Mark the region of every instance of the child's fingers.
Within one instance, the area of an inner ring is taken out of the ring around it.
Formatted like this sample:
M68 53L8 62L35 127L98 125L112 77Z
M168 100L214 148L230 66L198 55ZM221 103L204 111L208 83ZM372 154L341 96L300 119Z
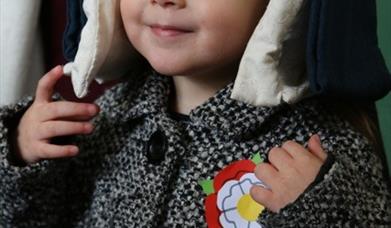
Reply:
M270 163L279 171L287 168L292 163L293 159L291 155L286 151L282 148L276 147L269 151L268 158Z
M257 202L262 205L271 210L273 210L273 192L263 187L254 185L254 186L251 187L250 192L250 196Z
M326 152L323 149L321 144L320 137L316 134L309 139L308 145L308 149L316 156L324 162L326 160L327 156Z
M62 68L61 66L57 66L50 71L41 78L38 83L35 100L38 102L50 102L52 94L53 94L54 88L57 82L61 77L63 74Z
M283 142L282 148L286 150L294 159L300 159L306 156L308 156L308 153L306 149L301 145L293 141L288 141L284 143Z
M276 168L272 165L268 163L264 162L257 165L254 171L255 176L259 179L263 181L266 185L272 189L277 188L279 187L276 185L279 178L279 174Z
M87 122L79 122L59 121L48 121L44 123L43 123L40 128L38 133L38 137L41 139L48 139L53 137L62 136L81 134L88 134L92 132L93 130L93 126L91 123Z
M79 151L78 147L73 145L60 146L58 145L49 144L42 143L39 147L39 152L38 156L42 159L50 159L66 157L71 157L77 155Z
M89 119L93 116L97 114L99 112L99 108L97 105L93 104L81 103L62 101L57 101L59 102L53 102L49 104L47 104L46 110L47 111L42 114L41 119L43 121L53 120L58 119L73 119L73 117L78 117L75 119Z
M60 119L64 121L77 122L82 122L89 121L95 116L70 116L72 117L67 117Z

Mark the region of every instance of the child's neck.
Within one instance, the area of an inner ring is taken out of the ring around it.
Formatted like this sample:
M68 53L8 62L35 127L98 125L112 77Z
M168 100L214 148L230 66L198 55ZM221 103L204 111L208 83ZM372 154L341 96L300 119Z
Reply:
M236 76L237 68L233 69L226 69L218 73L203 75L181 76L172 76L175 90L171 95L170 102L170 110L174 112L187 115L196 107L201 105L211 97L215 95L217 91L223 88L234 80L235 76ZM231 72L235 72L234 74Z

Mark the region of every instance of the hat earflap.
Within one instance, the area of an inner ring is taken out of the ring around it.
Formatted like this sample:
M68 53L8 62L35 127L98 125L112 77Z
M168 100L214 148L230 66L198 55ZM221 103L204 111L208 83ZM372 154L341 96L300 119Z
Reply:
M120 0L84 0L83 5L83 10L88 20L82 30L77 52L74 61L65 65L64 69L64 73L71 76L75 94L80 98L87 96L89 84L95 79L100 83L110 80L115 80L125 75L133 66L134 60L138 55L128 40L122 24L120 10Z
M309 94L309 85L306 73L305 55L308 15L307 0L271 0L263 16L249 41L241 61L231 98L239 100L258 106L272 106L280 104L282 102L293 103Z

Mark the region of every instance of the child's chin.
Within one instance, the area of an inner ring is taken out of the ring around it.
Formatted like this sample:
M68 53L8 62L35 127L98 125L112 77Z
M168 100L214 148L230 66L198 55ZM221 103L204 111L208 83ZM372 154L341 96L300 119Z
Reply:
M182 66L178 66L174 64L168 64L170 63L162 64L152 64L151 62L151 66L155 69L154 70L161 74L166 75L172 76L181 75L186 75L190 73L192 72L186 67Z

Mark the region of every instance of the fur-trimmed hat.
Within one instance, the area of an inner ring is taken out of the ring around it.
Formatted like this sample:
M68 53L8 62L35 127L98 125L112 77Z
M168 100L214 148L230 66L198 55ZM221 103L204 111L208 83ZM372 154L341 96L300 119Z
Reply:
M232 98L244 101L257 106L263 105L272 106L284 102L293 103L312 94L318 94L350 100L373 101L386 95L391 90L391 78L378 46L376 28L376 3L372 0L364 0L359 2L352 0L270 0L267 10L252 34L242 58L232 94ZM139 65L136 59L140 57L128 40L124 31L120 15L119 0L68 0L68 24L64 42L65 57L70 61L64 68L65 73L72 76L72 81L76 95L81 98L87 94L90 82L95 79L100 82L116 79L127 75Z

